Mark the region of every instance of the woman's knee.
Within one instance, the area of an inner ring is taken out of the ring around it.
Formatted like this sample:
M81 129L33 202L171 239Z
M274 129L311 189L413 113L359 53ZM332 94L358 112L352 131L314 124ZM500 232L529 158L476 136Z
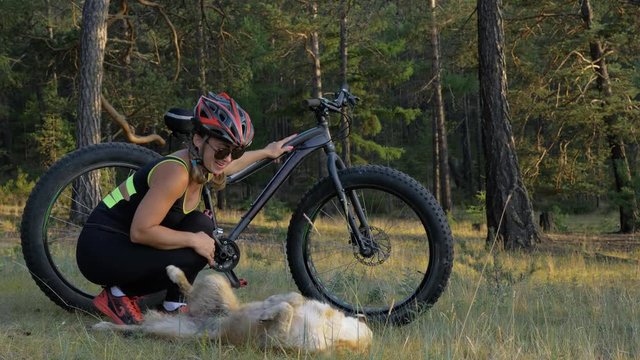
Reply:
M199 211L193 211L185 216L185 217L178 225L176 230L194 232L204 232L208 234L212 234L214 230L214 225L212 219Z

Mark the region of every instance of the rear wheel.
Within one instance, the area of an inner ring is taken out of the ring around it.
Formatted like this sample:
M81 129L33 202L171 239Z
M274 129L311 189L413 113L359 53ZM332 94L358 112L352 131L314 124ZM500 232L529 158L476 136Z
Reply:
M78 309L95 312L91 300L100 290L99 286L86 280L78 269L76 261L76 247L79 234L89 214L102 198L145 164L161 156L150 150L133 144L119 143L104 143L85 147L68 154L51 167L39 180L33 190L26 204L21 225L21 241L24 258L33 278L42 291L55 303L68 310Z
M445 288L452 269L453 241L445 215L431 194L421 185L407 175L389 168L377 166L367 166L347 169L339 172L340 181L347 192L356 196L364 211L370 231L359 225L358 233L372 245L369 249L361 249L355 241L345 219L345 211L331 178L324 179L308 192L298 206L291 219L287 241L287 257L292 275L301 292L306 296L325 301L351 314L363 314L372 321L405 324L414 319L419 312L435 303ZM350 200L348 207L353 208Z

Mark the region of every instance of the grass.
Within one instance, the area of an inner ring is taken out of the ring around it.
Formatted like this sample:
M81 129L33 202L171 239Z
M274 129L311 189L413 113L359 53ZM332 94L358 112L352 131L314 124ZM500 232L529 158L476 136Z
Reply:
M601 248L594 245L597 240L579 235L572 241L551 240L534 253L488 252L483 239L484 233L471 231L471 223L459 221L453 225L456 250L454 270L447 289L435 306L405 327L376 326L373 347L365 354L338 353L339 358L372 359L640 359L640 253L636 248ZM94 316L62 311L40 292L24 267L16 242L0 247L0 359L220 359L309 358L309 354L266 352L252 348L237 348L202 339L171 341L142 337L92 332L87 328L99 320ZM282 245L286 232L286 221L276 226L263 218L257 218L252 228L256 231L240 242L244 254L237 273L249 280L249 287L238 291L239 297L245 301L264 298L275 293L296 290L287 268ZM221 222L230 222L234 214L220 215ZM592 256L596 250L607 256ZM336 355L313 356L332 359Z

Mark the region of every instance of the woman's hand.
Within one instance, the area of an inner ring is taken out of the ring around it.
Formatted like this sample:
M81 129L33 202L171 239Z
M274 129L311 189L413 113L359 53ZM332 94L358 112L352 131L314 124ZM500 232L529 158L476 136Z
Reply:
M259 150L245 152L244 155L228 164L224 171L227 176L238 172L255 162L268 158L276 159L286 152L293 150L293 146L284 146L284 144L294 138L298 134L294 134L283 139L269 144L265 147Z
M293 150L293 146L285 146L283 145L298 135L295 134L278 141L273 142L267 145L264 149L268 158L276 158L280 157L284 153Z
M194 233L191 246L195 252L202 256L206 258L209 265L212 266L214 265L215 243L214 239L208 235L204 232Z

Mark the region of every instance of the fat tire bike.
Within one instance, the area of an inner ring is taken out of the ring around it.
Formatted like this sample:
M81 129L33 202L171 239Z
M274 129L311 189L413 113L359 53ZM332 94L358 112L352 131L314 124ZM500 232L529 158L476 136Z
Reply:
M425 187L406 174L388 167L373 165L346 167L336 151L328 120L330 113L343 113L354 106L358 99L343 88L337 92L334 100L323 98L305 100L304 105L315 114L317 124L288 141L293 150L283 155L278 170L239 221L228 233L218 227L212 236L217 243L214 270L225 273L234 287L242 286L233 271L241 256L236 240L303 159L316 151L325 151L328 176L321 179L302 196L290 219L286 241L286 256L290 272L300 292L305 296L326 302L352 315L362 315L370 321L401 325L409 322L436 302L446 287L453 265L453 240L446 216L437 202ZM95 312L91 301L101 288L83 277L76 265L75 252L78 235L88 215L101 199L143 165L162 155L135 144L112 142L88 146L69 153L53 165L37 182L26 204L21 225L21 245L26 264L39 288L55 303L65 309ZM165 122L172 133L184 137L190 135L192 111L174 108L165 113ZM264 159L227 178L227 184L237 183L272 163L276 159ZM205 208L213 211L209 186L205 186L202 194ZM157 294L146 300L159 302L162 298Z

